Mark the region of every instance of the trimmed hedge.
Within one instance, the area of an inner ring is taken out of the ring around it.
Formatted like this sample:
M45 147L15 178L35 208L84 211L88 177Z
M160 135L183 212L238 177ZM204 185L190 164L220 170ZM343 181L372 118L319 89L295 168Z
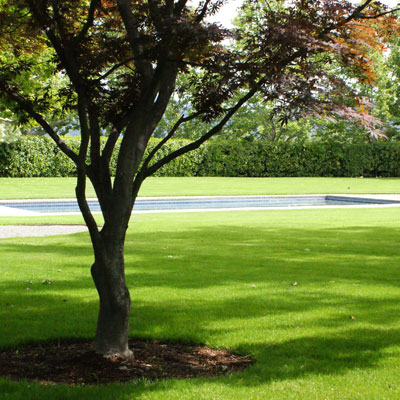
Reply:
M211 142L206 145L197 175L204 176L232 176L255 177L295 177L318 176L355 177L359 176L372 177L400 177L400 143L388 142L383 142L367 144L348 144L317 142L299 143L269 143L261 141L249 142L225 142Z
M382 142L367 144L348 144L317 142L301 143L270 143L262 141L247 142L235 141L210 141L197 150L180 157L162 168L155 176L224 176L265 177L306 176L327 176L350 177L360 176L371 177L379 176L386 177L400 177L400 143L390 142ZM50 177L75 176L75 165L61 152L48 137L22 137L12 143L0 142L0 177ZM154 161L186 144L190 140L176 139L167 143L157 154ZM79 138L64 139L76 152L79 145ZM160 139L152 139L146 154L158 143ZM111 161L111 171L115 171L116 155Z
M12 142L0 142L0 177L61 177L76 176L76 171L74 163L66 156L62 153L50 138L46 137L35 137L23 136ZM161 170L157 172L156 176L194 176L201 161L199 157L200 152L197 153L183 156L164 166ZM176 139L166 144L156 155L153 160L153 163L167 154L181 147L190 142L189 140L181 139ZM78 154L80 138L67 138L63 140ZM114 175L117 162L117 158L120 142L118 141L116 145L115 151L110 163L111 171ZM150 143L146 151L145 155L149 154L151 150L161 139L151 139ZM102 145L105 146L105 140L102 140Z
M10 142L0 142L0 175L4 177L50 177L75 176L75 170L73 162L60 151L51 139L40 137L19 137L16 141ZM76 152L79 145L79 140L68 140L68 143Z

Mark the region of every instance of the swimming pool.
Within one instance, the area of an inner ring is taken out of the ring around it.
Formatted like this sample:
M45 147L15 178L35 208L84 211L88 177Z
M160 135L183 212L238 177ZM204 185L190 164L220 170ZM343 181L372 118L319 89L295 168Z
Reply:
M395 205L400 205L399 201L360 197L348 196L324 195L311 195L309 196L229 196L197 197L143 198L137 198L134 208L134 212L201 210L216 210L284 208L340 206ZM79 213L79 208L75 199L67 199L63 200L34 200L0 201L0 206L15 209L41 214L66 214ZM87 201L92 212L100 212L100 207L97 200L91 199Z

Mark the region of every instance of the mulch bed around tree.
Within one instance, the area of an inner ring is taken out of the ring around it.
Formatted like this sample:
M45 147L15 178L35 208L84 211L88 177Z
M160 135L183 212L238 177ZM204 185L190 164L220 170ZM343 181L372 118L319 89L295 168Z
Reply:
M134 357L129 360L117 358L104 358L93 351L90 342L81 342L24 346L17 349L9 349L0 351L0 376L18 380L24 379L31 380L44 384L63 384L80 385L103 384L115 382L126 382L136 379L145 378L151 380L170 378L182 378L209 377L222 374L240 371L254 362L250 357L237 355L225 350L219 350L203 346L196 346L148 341L132 340L129 347L134 353Z

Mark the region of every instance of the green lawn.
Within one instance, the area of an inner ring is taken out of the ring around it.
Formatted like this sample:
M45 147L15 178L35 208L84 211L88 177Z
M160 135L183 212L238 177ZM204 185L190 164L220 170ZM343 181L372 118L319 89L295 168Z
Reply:
M343 209L164 214L142 214L134 216L127 238L127 279L132 295L131 335L136 337L197 342L253 355L257 363L243 373L211 379L171 380L87 387L50 386L0 380L0 399L197 399L319 399L400 399L400 282L399 265L400 209L385 209ZM97 296L90 278L89 268L92 258L88 235L82 234L41 238L20 238L0 240L0 347L16 347L27 342L76 337L93 338L97 311ZM53 285L41 285L43 279L52 279ZM25 291L27 280L32 281L31 290Z
M168 177L164 178L150 178L145 181L139 195L144 196L177 196L200 195L257 195L280 194L326 194L345 193L349 194L376 193L385 194L400 193L400 178L370 178L366 179L354 178L221 178L217 177L175 178ZM74 197L74 190L76 182L76 178L0 178L0 199L49 198L69 198ZM94 190L89 186L87 191L88 197L94 197Z

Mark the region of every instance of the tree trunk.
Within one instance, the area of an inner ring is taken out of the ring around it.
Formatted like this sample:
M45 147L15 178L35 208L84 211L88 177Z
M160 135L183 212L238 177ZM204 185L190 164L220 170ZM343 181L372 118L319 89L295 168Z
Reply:
M95 254L95 262L92 267L91 272L96 287L99 294L100 303L96 333L94 344L94 348L97 353L107 356L113 356L130 357L133 353L129 350L128 343L129 328L130 296L129 291L125 283L124 260L124 238L117 240L114 238L105 238L102 254Z

